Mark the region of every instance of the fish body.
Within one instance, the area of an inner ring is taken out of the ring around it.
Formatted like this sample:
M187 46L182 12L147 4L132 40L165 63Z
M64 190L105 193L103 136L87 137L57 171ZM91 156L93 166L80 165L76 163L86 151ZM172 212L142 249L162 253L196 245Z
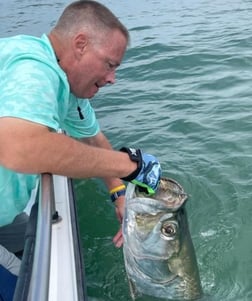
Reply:
M139 190L139 188L133 184L128 184L126 192L126 201L125 212L123 222L123 230L124 244L123 249L125 266L130 287L131 295L133 299L141 295L147 295L168 300L194 300L201 297L202 291L196 258L194 249L189 230L185 206L187 196L182 187L176 182L170 179L162 178L158 190L153 196L149 196Z

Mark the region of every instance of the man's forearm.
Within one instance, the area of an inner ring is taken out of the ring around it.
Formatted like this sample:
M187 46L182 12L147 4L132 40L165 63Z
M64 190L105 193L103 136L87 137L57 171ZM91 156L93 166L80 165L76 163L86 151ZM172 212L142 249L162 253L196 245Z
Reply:
M101 148L108 149L112 150L113 149L111 144L105 135L101 132L96 135L97 136L82 139L83 142L93 146L96 146ZM121 185L123 185L123 181L118 178L114 178L108 177L103 179L109 191L112 189Z
M12 117L9 123L0 121L0 164L15 171L25 173L40 173L47 172L77 178L98 177L107 178L116 177L120 178L126 176L136 169L136 164L129 159L128 155L121 152L93 147L61 134L51 132L42 126L31 126L29 122L21 122L17 121L14 127ZM18 123L19 123L23 126L18 128Z

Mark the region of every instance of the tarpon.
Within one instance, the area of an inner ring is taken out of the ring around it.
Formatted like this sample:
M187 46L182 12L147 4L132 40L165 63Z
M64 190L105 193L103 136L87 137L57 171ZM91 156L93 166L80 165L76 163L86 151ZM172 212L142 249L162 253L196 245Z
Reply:
M133 300L137 297L143 295L147 295L168 300L194 300L200 298L202 294L202 290L195 253L189 230L185 206L187 195L181 186L175 180L162 178L157 191L153 196L148 196L136 185L129 183L126 190L126 201L125 212L123 222L123 230L124 244L123 249L125 266L130 288L131 296Z

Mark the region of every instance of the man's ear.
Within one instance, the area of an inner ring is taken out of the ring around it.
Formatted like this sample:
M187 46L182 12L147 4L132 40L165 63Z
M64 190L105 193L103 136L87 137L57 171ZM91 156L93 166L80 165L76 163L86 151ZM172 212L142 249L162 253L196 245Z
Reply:
M84 33L80 33L76 35L73 40L73 47L76 58L79 59L82 57L86 50L86 48L88 44L88 38L86 34Z

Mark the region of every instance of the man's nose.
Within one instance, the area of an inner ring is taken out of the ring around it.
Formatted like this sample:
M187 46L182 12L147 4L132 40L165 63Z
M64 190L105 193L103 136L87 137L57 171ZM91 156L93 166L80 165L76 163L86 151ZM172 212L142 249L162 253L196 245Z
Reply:
M107 74L106 78L106 82L110 84L114 84L116 81L116 76L115 72L116 73L114 69L113 71L111 71Z

